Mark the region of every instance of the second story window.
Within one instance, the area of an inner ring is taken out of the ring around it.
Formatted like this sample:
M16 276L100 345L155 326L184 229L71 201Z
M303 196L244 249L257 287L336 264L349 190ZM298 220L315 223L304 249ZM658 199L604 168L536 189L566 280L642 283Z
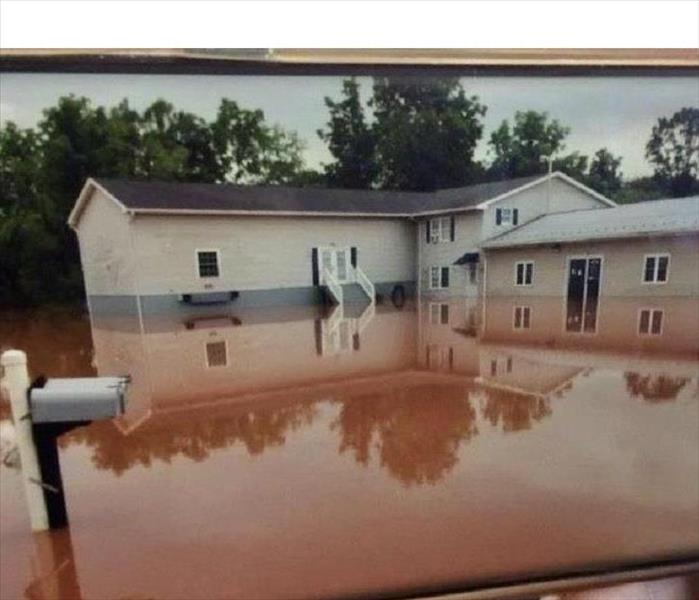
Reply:
M444 289L449 287L449 267L441 267L433 266L430 270L430 289Z
M527 286L532 285L533 281L534 263L531 261L521 261L516 263L515 264L515 285L520 286Z
M660 254L658 255L649 255L645 257L644 266L644 272L643 279L644 283L664 283L668 281L669 271L669 262L670 256L667 254Z
M427 223L427 242L432 244L445 242L454 241L454 230L455 226L453 217L440 217L428 220Z
M514 226L518 224L518 208L496 208L496 225L510 225Z
M198 273L200 278L214 278L219 277L220 272L219 269L219 254L218 250L201 250L197 252Z

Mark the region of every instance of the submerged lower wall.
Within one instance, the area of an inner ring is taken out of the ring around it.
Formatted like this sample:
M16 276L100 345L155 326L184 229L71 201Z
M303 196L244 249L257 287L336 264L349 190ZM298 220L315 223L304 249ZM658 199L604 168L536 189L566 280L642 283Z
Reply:
M322 290L318 287L304 287L282 288L258 290L240 290L237 297L227 302L195 305L184 302L180 294L124 295L92 295L88 298L91 316L95 317L102 316L115 316L136 317L140 314L144 316L177 313L184 315L200 312L210 312L216 305L224 312L234 313L237 308L249 308L317 305L322 303ZM392 281L375 283L376 292L389 303L393 290L398 286L402 286L408 299L415 296L415 281Z

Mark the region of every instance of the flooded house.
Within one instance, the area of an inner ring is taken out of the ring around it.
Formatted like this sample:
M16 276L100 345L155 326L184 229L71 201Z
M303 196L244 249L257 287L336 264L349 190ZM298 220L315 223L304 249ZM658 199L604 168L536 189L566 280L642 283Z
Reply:
M221 303L236 306L304 305L317 303L326 297L341 305L346 301L372 303L377 294L400 304L419 289L427 295L477 297L484 273L479 249L482 241L552 212L607 208L615 203L560 172L427 193L153 182L100 179L87 181L68 220L78 235L86 289L92 313L151 314L199 304Z
M503 329L518 332L521 337L537 336L541 342L558 334L597 334L599 329L612 340L625 335L639 336L649 344L662 345L668 337L684 339L688 348L694 344L687 338L697 327L696 299L699 294L699 197L650 201L611 208L602 215L591 209L544 215L510 231L485 241L482 246L487 258L487 270L484 298L488 319L485 335L501 335ZM665 316L670 309L677 318L671 321Z

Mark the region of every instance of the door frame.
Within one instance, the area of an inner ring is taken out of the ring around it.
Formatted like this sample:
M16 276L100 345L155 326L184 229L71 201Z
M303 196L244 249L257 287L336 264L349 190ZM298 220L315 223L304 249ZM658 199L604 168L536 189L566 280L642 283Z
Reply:
M318 255L319 279L322 285L324 283L323 278L323 253L327 251L331 252L332 256L331 260L333 273L334 273L340 284L346 284L354 282L355 280L353 269L351 262L351 246L346 246L326 245L317 247ZM346 261L346 273L347 277L344 279L340 279L337 275L337 256L340 252L344 253Z
M604 273L604 254L576 254L574 255L566 255L565 268L565 274L563 284L563 296L562 327L563 333L570 335L597 335L599 327L598 326L601 314L601 300L603 287ZM586 266L583 293L583 320L587 299L587 265L591 259L600 259L599 287L598 296L597 317L594 331L585 331L582 328L579 332L567 330L567 312L568 292L570 273L570 264L572 260L586 260Z

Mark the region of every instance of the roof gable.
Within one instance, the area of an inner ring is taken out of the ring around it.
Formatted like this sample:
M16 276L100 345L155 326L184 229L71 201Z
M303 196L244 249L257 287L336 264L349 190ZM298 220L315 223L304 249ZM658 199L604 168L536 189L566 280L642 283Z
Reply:
M622 238L651 235L660 235L699 232L699 196L686 198L657 200L624 205L606 209L601 215L596 209L589 209L546 214L483 242L481 246L487 249L492 249L552 243L559 243Z

